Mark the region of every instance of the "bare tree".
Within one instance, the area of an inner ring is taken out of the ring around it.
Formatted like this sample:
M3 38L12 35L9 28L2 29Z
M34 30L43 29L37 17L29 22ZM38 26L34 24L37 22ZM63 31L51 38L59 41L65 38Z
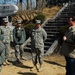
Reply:
M40 0L36 0L36 10L38 7L38 1Z
M17 4L18 4L18 0L17 0Z
M21 10L22 8L22 4L23 0L19 0L19 6Z
M30 8L32 11L32 0L30 0Z
M42 8L44 8L45 7L47 3L46 0L42 0Z
M36 9L40 9L45 7L47 3L47 1L45 0L36 0Z
M28 11L29 7L29 0L26 0L27 5L26 8Z

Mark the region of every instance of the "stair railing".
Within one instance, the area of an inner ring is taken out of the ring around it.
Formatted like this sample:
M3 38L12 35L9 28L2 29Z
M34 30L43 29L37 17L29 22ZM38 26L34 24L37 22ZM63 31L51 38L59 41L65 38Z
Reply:
M50 47L45 54L46 55L51 55L55 50L58 46L59 44L59 40L57 38ZM58 10L60 11L51 19L55 20L61 13L68 5L68 3L66 3L61 9L62 10Z

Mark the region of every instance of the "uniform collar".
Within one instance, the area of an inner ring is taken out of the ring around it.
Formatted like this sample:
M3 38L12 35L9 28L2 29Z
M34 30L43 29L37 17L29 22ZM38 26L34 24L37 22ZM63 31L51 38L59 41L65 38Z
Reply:
M18 28L16 28L20 30L22 28L20 27Z
M6 28L8 28L8 26L3 26Z
M37 28L35 29L41 29L41 27Z

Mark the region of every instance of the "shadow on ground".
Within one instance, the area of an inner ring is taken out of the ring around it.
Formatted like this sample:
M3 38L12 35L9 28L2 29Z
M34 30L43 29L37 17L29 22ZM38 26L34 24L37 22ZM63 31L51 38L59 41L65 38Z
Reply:
M13 62L13 65L17 67L25 68L29 69L32 68L32 67L24 65L22 64L24 63L17 63Z
M65 66L60 64L56 62L44 60L45 62L51 64L63 67L65 67Z
M24 72L26 73L18 72L18 74L23 75L38 75L36 73Z

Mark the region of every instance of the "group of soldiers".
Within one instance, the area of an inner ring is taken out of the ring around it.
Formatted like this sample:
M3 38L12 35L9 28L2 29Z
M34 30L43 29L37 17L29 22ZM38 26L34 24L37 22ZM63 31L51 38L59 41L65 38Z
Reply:
M4 26L1 26L0 29L0 71L1 73L2 65L10 65L10 62L8 60L10 53L11 49L10 48L10 42L14 42L14 46L15 52L16 61L15 61L18 65L18 63L22 63L22 60L25 59L23 55L24 51L24 45L23 45L26 40L26 35L25 30L22 26L22 24L20 20L17 20L17 23L15 27L11 32L11 30L8 25L8 21L6 20L4 20ZM47 38L47 34L45 30L41 27L41 22L40 20L36 20L36 23L34 28L30 30L31 44L31 51L33 66L30 70L32 71L34 70L41 71L45 68L43 68L43 64L44 48L44 42ZM64 37L63 38L63 42L60 53L65 56L66 62L66 75L75 75L75 17L71 18L70 19L69 24L69 28Z
M4 61L3 65L9 64L8 65L10 64L8 60L8 59L10 56L10 50L11 52L10 46L10 42L14 42L15 46L15 53L17 60L15 61L20 62L20 60L22 57L23 51L22 47L23 48L21 45L25 42L26 38L26 36L24 28L21 27L21 22L19 21L17 21L17 25L16 26L13 30L13 32L8 25L8 21L6 20L4 20L4 26L1 26L0 28L0 32L3 37L4 37L3 41L2 41L5 46L5 57L6 55L5 62ZM20 57L20 56L21 56L21 57Z
M24 45L23 45L26 40L26 34L25 30L22 26L22 24L20 20L15 21L17 22L17 23L14 29L12 31L8 25L8 22L5 18L4 20L4 26L1 26L0 29L0 71L2 67L2 65L10 65L10 61L9 63L8 58L9 58L11 49L10 48L10 42L13 42L14 44L15 53L16 61L14 62L18 63L22 63L22 60L26 58L23 56L24 50ZM42 28L41 27L41 21L40 20L36 20L36 23L34 28L30 31L31 43L32 60L34 65L33 68L29 69L32 71L35 69L39 71L43 70L42 65L43 65L43 61L44 49L44 41L46 40L47 36L47 35L46 31ZM37 64L39 60L40 67L38 69Z

